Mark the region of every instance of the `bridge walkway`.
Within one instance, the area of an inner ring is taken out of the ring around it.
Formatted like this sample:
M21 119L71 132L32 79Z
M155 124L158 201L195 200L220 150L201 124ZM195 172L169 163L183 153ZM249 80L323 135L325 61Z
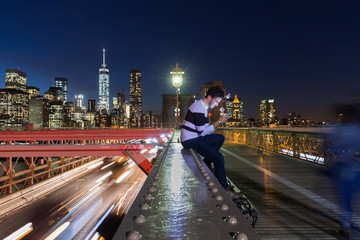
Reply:
M222 150L226 163L227 175L237 187L243 191L260 213L255 229L256 233L263 239L344 239L339 227L340 210L338 200L333 182L328 177L321 173L323 167L318 165L273 153L265 152L258 149L232 142L226 142ZM358 192L353 199L353 205L354 213L351 234L350 232L351 239L360 239L360 234L359 230L360 222L360 196Z

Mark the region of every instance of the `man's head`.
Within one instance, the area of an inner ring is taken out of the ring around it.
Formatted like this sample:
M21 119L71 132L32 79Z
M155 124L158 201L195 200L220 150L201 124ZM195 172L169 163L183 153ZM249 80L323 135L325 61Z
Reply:
M224 96L224 92L221 88L214 86L216 87L211 87L207 92L205 98L208 102L208 106L211 108L213 108L217 106L221 101Z

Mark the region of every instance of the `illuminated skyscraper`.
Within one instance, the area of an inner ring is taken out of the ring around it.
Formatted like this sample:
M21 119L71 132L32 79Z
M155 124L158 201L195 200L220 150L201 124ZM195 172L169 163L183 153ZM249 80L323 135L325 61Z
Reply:
M88 112L96 112L96 100L94 99L88 99Z
M28 123L29 117L29 94L26 88L27 74L17 69L5 69L5 89L0 89L0 125L19 127L24 123Z
M36 87L32 86L27 86L27 89L26 87L28 94L29 92L29 98L36 97L40 96L40 89Z
M260 119L262 123L262 124L266 125L271 123L275 123L275 103L274 99L266 99L260 101Z
M84 95L82 94L76 94L75 97L75 108L76 110L80 110L83 109L83 103Z
M6 69L5 72L5 88L11 88L24 91L25 93L26 91L26 86L27 78L27 74L17 69Z
M96 100L94 99L88 99L88 112L96 112Z
M133 127L140 127L141 118L142 114L142 101L141 80L141 70L130 70L130 126Z
M235 95L235 97L233 101L233 103L232 118L235 120L240 120L241 123L243 120L243 103L242 101L238 99L237 95Z
M117 97L113 97L113 101L112 99L113 105L113 109L118 109L119 107L118 102L118 98Z
M109 69L108 69L106 64L105 63L105 49L103 49L103 64L102 64L100 69L99 70L99 103L98 101L99 110L100 112L105 111L102 109L105 109L107 114L108 112L109 114L109 102L110 104L109 95Z
M67 78L63 78L55 77L55 87L60 87L62 89L61 100L65 102L68 100L68 85L67 87L68 83L68 79Z
M0 126L8 126L21 127L23 123L28 123L29 113L29 93L17 89L11 88L6 88L4 89L0 89Z
M62 88L58 87L49 87L49 90L45 92L44 97L45 95L45 98L51 101L63 101L61 100L62 98Z

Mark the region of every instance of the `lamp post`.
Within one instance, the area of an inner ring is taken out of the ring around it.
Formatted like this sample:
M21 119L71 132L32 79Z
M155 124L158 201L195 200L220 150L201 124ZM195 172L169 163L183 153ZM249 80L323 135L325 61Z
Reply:
M184 73L180 67L179 69L179 65L180 64L176 63L176 68L173 69L170 73L172 76L172 83L176 88L176 98L175 117L176 117L175 130L178 126L179 122L180 111L179 106L179 101L180 87L182 84L182 76Z

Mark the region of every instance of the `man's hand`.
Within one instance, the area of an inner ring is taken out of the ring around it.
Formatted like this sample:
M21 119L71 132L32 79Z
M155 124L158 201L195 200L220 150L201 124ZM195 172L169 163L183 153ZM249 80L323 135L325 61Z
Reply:
M225 115L224 115L220 117L217 121L213 123L214 128L216 128L221 124L227 122L230 117L231 116Z
M229 116L225 114L218 119L219 124L224 123L226 123L230 117L231 116Z

